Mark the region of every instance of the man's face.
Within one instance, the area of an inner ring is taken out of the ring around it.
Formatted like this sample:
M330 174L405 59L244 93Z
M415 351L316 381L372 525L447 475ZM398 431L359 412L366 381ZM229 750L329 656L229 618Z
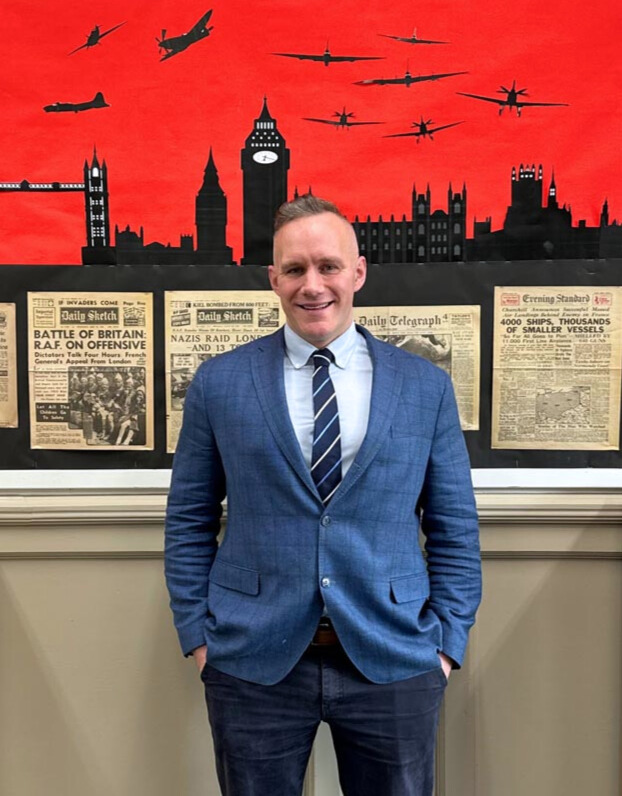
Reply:
M286 224L274 236L274 264L269 269L271 286L279 297L289 325L299 336L318 348L327 346L347 329L352 321L353 295L364 285L366 273L366 260L359 256L353 229L345 220L330 212L300 218Z

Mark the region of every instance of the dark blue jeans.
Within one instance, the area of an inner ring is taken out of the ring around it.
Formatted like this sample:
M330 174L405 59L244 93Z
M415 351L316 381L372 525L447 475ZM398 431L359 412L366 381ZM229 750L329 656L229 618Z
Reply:
M433 791L434 747L438 718L446 681L441 668L410 679L389 684L374 684L362 676L339 647L318 647L307 651L289 675L276 685L264 686L244 681L220 672L207 664L202 673L215 750L218 777L223 796L300 796L313 741L320 722L325 721L330 727L336 754L341 788L345 796L431 796Z

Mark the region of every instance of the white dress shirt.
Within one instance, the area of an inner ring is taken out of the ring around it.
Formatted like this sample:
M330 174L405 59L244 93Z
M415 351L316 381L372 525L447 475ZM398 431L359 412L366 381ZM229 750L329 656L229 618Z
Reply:
M328 346L336 361L328 367L337 398L341 436L342 478L347 473L359 449L367 431L371 395L373 371L372 363L365 340L353 323L348 329ZM314 420L312 393L312 377L314 368L310 357L317 348L306 341L285 324L284 330L286 353L284 360L284 373L286 397L290 418L307 467L311 467Z

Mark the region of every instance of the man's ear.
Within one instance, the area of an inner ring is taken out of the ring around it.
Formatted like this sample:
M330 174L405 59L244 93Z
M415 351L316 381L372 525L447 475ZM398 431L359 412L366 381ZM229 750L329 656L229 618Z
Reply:
M278 296L278 274L277 269L272 263L268 267L268 274L271 287Z
M364 256L359 256L356 263L355 268L355 283L354 292L356 292L362 288L366 280L367 270L367 265L366 260Z

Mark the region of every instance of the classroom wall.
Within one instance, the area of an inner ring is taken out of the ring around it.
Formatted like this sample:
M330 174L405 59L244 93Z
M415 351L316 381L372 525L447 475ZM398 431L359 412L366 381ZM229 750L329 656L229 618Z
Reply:
M201 683L192 663L180 657L162 577L162 528L166 489L146 487L71 488L61 483L51 489L0 488L0 793L10 796L143 796L218 794ZM617 489L483 489L476 491L483 526L484 596L464 668L452 675L442 716L437 760L437 796L618 796L621 790L622 666L622 497ZM306 783L306 796L337 796L339 791L327 732L320 733Z

